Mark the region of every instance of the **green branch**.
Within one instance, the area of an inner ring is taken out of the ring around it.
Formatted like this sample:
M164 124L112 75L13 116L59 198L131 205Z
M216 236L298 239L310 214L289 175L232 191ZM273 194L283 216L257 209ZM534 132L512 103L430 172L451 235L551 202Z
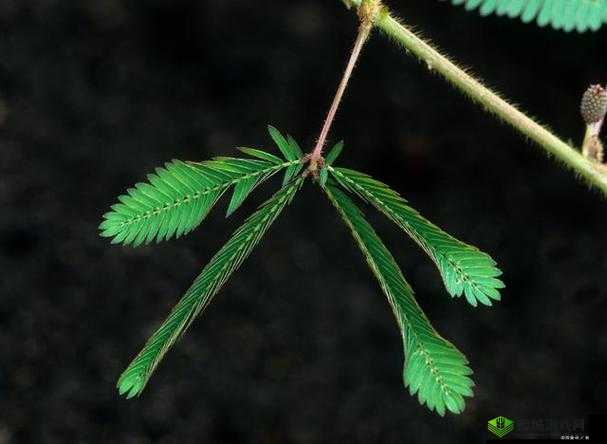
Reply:
M576 150L502 98L463 70L391 15L385 6L373 24L379 29L438 73L487 111L500 118L526 137L534 141L549 154L553 156L578 175L607 195L607 175L601 172L598 165L586 159ZM344 0L347 6L359 7L364 0Z

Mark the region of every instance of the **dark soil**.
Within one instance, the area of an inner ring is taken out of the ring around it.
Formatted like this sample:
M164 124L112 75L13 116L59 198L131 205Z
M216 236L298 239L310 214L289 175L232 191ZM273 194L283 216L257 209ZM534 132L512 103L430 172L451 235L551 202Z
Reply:
M434 325L467 354L475 371L476 393L463 416L440 418L419 405L402 386L402 345L389 307L337 215L310 183L206 313L166 358L141 399L129 401L119 398L114 387L117 377L200 270L245 215L270 194L275 182L256 195L228 221L219 208L191 237L137 250L111 246L96 230L102 215L123 191L170 158L199 160L234 153L234 145L271 146L264 126L271 122L310 147L318 132L355 34L356 20L338 1L150 0L2 0L0 4L0 342L0 443L467 443L484 441L486 420L501 414L512 418L578 418L607 408L607 293L603 284L607 268L606 201L508 128L468 102L457 91L378 35L372 39L353 79L331 137L347 141L341 164L365 171L392 185L425 215L450 232L490 253L501 265L507 287L495 308L471 308L462 300L449 299L431 262L396 228L369 209L369 216L394 252ZM394 1L388 2L436 44L567 139L579 141L584 128L577 112L580 96L588 84L605 80L607 31L584 35L559 33L501 18L482 18L439 1Z

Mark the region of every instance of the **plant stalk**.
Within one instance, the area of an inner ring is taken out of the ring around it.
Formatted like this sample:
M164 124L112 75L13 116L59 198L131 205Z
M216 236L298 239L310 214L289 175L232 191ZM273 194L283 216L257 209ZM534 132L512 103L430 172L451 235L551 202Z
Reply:
M604 156L604 147L599 137L602 125L603 125L603 120L587 125L582 146L582 155L587 159L593 162L605 171L605 165L603 164Z
M335 95L331 106L324 121L323 126L316 144L313 150L309 155L311 170L315 171L322 158L322 154L326 141L328 135L340 104L362 50L368 38L373 27L372 20L365 16L361 15L361 22L359 26L358 33L347 65Z
M473 100L483 106L485 110L495 115L510 125L516 130L535 142L549 154L553 156L574 172L607 195L607 175L600 171L600 166L586 159L576 150L495 93L455 64L390 14L387 8L383 7L381 12L374 21L375 26L425 63ZM347 0L348 5L359 7L364 0Z

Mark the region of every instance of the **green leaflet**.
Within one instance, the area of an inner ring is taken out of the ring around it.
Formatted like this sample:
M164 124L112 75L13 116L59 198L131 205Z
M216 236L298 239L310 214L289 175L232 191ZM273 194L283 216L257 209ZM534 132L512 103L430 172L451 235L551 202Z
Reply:
M260 182L262 178L258 177L250 177L241 181L236 184L232 197L227 210L226 215L228 217L239 208L248 196L256 187Z
M271 137L285 158L286 159L293 162L300 161L296 163L292 163L287 169L283 181L283 185L287 184L290 181L301 171L304 165L302 161L303 157L303 153L297 142L289 135L285 138L274 126L268 126L268 131Z
M228 209L228 216L236 210L255 187L272 176L281 169L299 165L299 161L284 161L267 153L266 160L220 157L202 163L186 162L175 160L166 164L164 168L157 168L155 174L148 175L148 183L139 183L118 198L120 203L113 205L111 212L106 213L100 226L101 236L113 238L112 242L136 246L169 239L189 233L201 223L222 195L231 187L236 187Z
M538 25L542 27L549 24L555 29L561 29L567 32L574 30L581 32L598 30L607 20L607 0L451 0L454 5L464 4L466 10L478 9L482 17L492 14L503 15L513 18L519 17L525 23L535 20Z
M287 140L274 126L268 126L268 131L273 140L282 153L286 160L300 160L303 156L301 150L296 142L289 135Z
M338 183L374 206L405 231L433 259L443 279L446 289L452 297L458 297L463 294L472 306L477 306L478 302L488 306L492 305L492 300L500 300L499 289L504 288L504 283L497 278L502 274L491 257L475 248L454 238L424 218L397 193L384 184L363 173L343 168L328 168Z
M129 398L139 395L143 390L155 369L167 352L201 312L207 307L215 295L227 281L233 272L238 269L285 207L292 199L303 182L303 178L299 178L280 190L251 216L244 223L206 266L161 326L152 336L121 376L117 384L120 394L125 395Z
M328 153L325 157L325 165L327 166L331 166L340 155L342 151L344 146L344 141L339 141L341 142L336 143L333 147Z
M340 155L342 151L345 143L341 141L336 144L333 147L324 158L324 165L320 172L319 178L319 182L321 187L325 187L328 177L328 167L332 165L337 159Z
M282 163L282 159L274 155L261 150L252 148L244 147L237 148L242 152L256 158L278 164L278 163Z
M412 289L404 278L394 258L350 198L329 181L325 189L329 198L349 227L388 300L397 320L404 343L405 361L403 376L405 385L413 396L417 393L419 402L443 416L447 410L457 414L463 412L465 405L464 396L473 396L472 388L474 384L470 377L472 373L465 356L448 341L443 338L437 333L416 301Z

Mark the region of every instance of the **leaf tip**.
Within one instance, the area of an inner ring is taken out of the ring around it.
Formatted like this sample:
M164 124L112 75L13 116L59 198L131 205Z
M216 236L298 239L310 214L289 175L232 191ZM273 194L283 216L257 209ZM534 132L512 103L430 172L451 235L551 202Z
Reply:
M137 373L133 374L129 374L125 373L120 378L117 384L118 391L120 396L123 396L127 399L131 399L139 396L142 392L145 385L145 382L141 375Z
M268 132L273 139L276 135L280 135L281 138L282 136L282 135L278 129L274 126L270 124L268 124L267 127Z

